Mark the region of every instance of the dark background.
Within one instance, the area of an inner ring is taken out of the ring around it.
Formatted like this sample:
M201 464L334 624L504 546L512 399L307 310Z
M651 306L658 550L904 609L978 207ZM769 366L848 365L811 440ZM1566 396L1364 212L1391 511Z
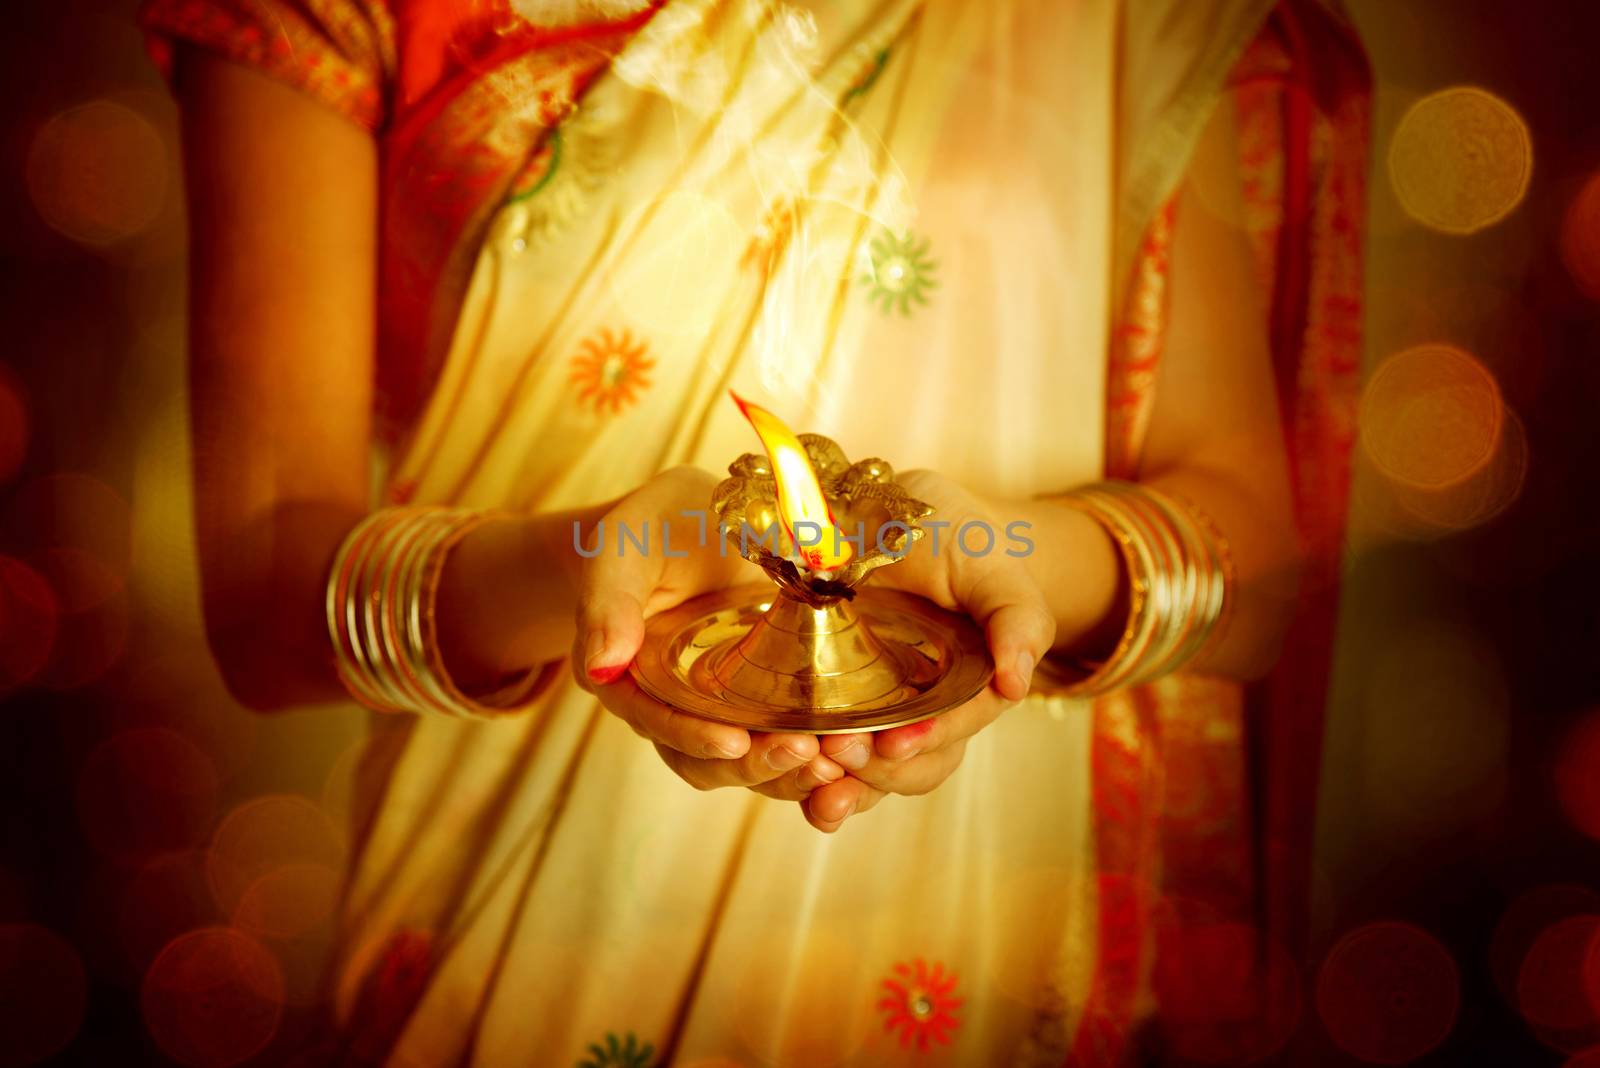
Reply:
M1552 1066L1600 1041L1600 954L1590 954L1600 900L1600 806L1600 500L1588 467L1600 443L1600 304L1576 283L1559 250L1571 203L1600 171L1600 4L1477 0L1351 0L1376 73L1368 265L1367 368L1421 342L1452 342L1489 368L1526 438L1526 470L1514 465L1508 508L1464 531L1405 512L1370 464L1359 467L1319 817L1316 932L1293 1064L1360 1064L1349 1048L1411 1050L1442 1013L1455 1015L1448 1038L1415 1064ZM263 720L240 712L220 691L198 637L189 537L182 385L183 243L175 115L142 51L130 0L12 0L0 61L4 346L0 359L0 735L0 1064L52 1063L167 1064L144 1022L162 1003L140 1005L140 978L164 942L189 928L223 921L204 853L224 815L248 799L273 798L280 855L232 857L246 866L314 855L335 864L340 826L354 718L328 709ZM1483 86L1514 107L1531 131L1535 166L1526 198L1507 219L1470 237L1439 234L1408 219L1386 178L1388 138L1407 107L1421 96L1458 83ZM1365 924L1401 921L1429 934L1446 952L1432 956L1390 927L1375 928L1354 968L1371 1003L1329 1023L1317 993L1327 952ZM271 942L288 962L291 1004L316 968L316 931ZM290 1008L273 1049L291 1045L306 1012Z

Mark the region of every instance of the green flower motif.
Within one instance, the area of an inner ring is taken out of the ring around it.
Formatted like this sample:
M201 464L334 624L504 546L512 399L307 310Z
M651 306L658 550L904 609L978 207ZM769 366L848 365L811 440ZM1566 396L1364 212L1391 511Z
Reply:
M868 266L860 281L869 289L868 299L877 304L884 313L896 310L903 316L908 316L913 305L928 304L928 292L939 285L935 275L938 263L928 255L930 241L926 238L918 238L909 231L899 236L885 230L870 242Z
M594 1042L588 1046L589 1056L578 1062L576 1068L650 1068L654 1047L649 1043L640 1044L631 1030L622 1038L611 1032L606 1033L604 1046Z

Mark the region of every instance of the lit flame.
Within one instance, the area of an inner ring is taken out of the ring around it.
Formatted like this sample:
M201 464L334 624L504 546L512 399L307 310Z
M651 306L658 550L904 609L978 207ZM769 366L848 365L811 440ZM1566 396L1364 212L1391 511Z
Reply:
M816 571L831 571L847 563L853 554L852 544L844 540L834 521L831 511L803 446L796 435L777 417L769 411L729 392L762 441L774 472L778 510L785 529L807 567ZM804 523L807 544L801 547L795 525Z

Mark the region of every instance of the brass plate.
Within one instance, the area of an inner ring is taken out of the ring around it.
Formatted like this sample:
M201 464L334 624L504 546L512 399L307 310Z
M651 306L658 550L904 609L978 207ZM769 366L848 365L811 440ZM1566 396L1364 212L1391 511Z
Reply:
M781 701L761 702L727 691L709 668L749 631L778 593L772 585L741 586L695 598L647 621L645 642L629 670L644 692L680 711L752 730L826 734L874 731L924 720L976 697L992 676L993 668L982 631L966 617L945 610L924 599L898 591L867 588L860 590L851 605L882 646L906 671L906 680L897 691L860 704L825 707L785 707ZM791 675L802 693L805 680Z

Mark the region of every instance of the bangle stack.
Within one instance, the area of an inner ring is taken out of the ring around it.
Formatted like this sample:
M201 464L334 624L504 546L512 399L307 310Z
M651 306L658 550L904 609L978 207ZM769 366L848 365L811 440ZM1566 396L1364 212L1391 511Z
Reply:
M455 716L498 715L519 707L533 687L537 671L488 697L469 697L452 682L440 657L434 606L447 554L472 530L496 517L496 513L461 509L410 507L385 509L366 518L349 533L336 554L326 590L327 621L338 675L352 696L363 705L381 711L433 711Z
M1059 499L1091 516L1104 527L1116 543L1124 561L1130 589L1130 610L1125 628L1112 654L1102 663L1069 662L1053 655L1040 664L1063 694L1085 698L1147 682L1174 671L1197 658L1222 633L1233 601L1234 570L1229 544L1208 517L1197 508L1166 493L1136 483L1109 481L1077 489Z

